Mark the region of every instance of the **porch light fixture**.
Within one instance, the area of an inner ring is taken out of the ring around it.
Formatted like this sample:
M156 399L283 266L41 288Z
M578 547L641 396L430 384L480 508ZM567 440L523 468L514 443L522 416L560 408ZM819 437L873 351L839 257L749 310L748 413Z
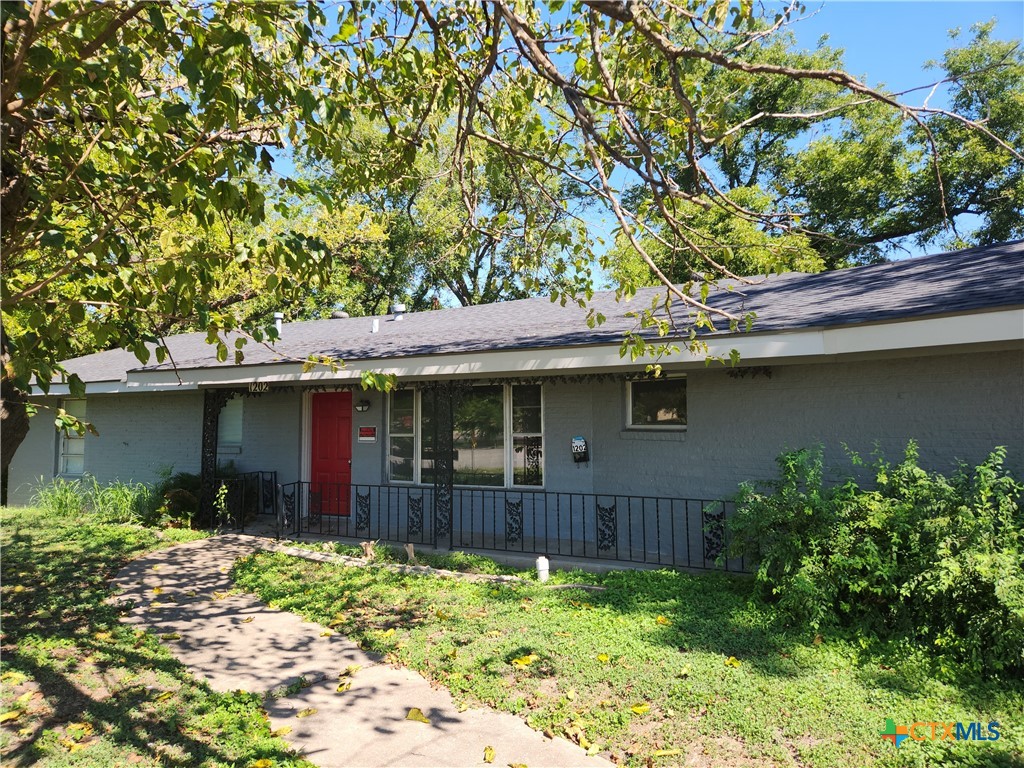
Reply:
M364 399L357 402L354 407L356 411L362 413L368 411L370 408L371 404L369 400Z

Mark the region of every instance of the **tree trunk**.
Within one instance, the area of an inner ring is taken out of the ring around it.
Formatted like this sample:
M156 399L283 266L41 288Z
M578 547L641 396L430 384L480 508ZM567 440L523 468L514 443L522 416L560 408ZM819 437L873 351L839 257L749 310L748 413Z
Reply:
M0 329L0 362L3 372L0 378L0 459L2 470L2 476L0 484L0 504L7 505L7 490L8 468L18 448L28 434L29 428L29 419L26 409L27 393L15 385L14 380L8 375L10 357L5 338Z

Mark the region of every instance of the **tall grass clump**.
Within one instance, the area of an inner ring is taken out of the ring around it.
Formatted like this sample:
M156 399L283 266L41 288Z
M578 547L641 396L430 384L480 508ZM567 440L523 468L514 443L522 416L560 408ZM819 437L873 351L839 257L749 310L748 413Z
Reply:
M1006 449L997 447L977 468L962 465L949 477L920 468L916 443L910 442L900 463L874 462L874 487L862 488L853 478L839 484L826 484L821 449L790 452L779 457L780 478L763 485L741 485L732 525L734 555L744 555L756 564L755 580L761 598L773 603L791 619L814 628L829 625L849 626L866 635L910 637L927 644L937 656L954 660L960 670L996 675L1024 675L1024 516L1020 507L1024 485L1004 468Z
M100 484L95 478L87 476L81 479L54 478L48 482L40 479L35 488L31 502L57 517L70 517L85 514L102 522L152 525L156 517L156 511L162 500L151 487L141 483L116 481L108 484Z
M32 505L44 509L52 515L60 517L72 517L83 513L86 509L86 490L82 482L76 479L72 480L56 477L49 481L40 477L34 488L31 500Z
M94 478L90 478L91 484L88 490L88 502L91 512L106 522L117 523L151 524L155 517L154 513L161 500L151 487L141 483L116 481L102 486Z

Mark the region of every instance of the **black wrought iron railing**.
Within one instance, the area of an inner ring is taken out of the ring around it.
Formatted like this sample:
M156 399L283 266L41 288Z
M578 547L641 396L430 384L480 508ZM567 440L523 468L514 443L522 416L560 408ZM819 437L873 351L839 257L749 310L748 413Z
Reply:
M733 510L732 503L714 500L602 494L562 493L537 490L454 488L449 502L432 487L296 482L281 486L279 520L281 532L295 535L305 533L426 545L444 548L508 552L675 567L745 571L747 564L738 558L724 558L728 545L726 518Z
M213 527L236 529L244 532L246 524L254 522L261 515L275 515L277 511L277 496L278 490L277 473L272 471L253 471L231 476L215 478L214 516Z

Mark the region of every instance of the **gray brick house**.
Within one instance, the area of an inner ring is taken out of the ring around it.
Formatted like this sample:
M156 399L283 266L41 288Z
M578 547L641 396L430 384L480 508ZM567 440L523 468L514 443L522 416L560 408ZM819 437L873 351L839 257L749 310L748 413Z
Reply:
M996 445L1007 445L1011 470L1024 475L1024 241L814 275L789 273L721 291L710 300L738 314L757 313L752 332L708 334L712 353L741 352L738 370L683 352L662 360L667 379L652 381L642 375L646 361L620 357L621 339L634 323L625 313L650 304L647 290L621 304L610 294L595 295L594 305L609 319L597 329L587 328L584 311L540 299L374 318L345 318L285 324L274 347L247 344L244 364L219 363L201 333L168 339L175 363L140 365L131 353L114 349L67 362L88 384L86 399L64 404L96 425L100 437L61 437L41 414L10 468L11 502L26 502L33 479L88 474L100 480L153 481L161 467L198 472L204 462L232 460L239 471L274 473L292 520L333 524L337 532L357 535L542 552L569 545L568 553L686 565L707 560L707 501L727 498L743 480L773 477L775 457L783 450L822 444L828 459L842 462L845 447L866 454L877 448L896 459L910 438L919 442L924 465L946 471L958 461L978 462ZM362 370L393 372L402 386L388 395L358 387ZM344 358L341 370L304 372L301 361L313 354ZM68 398L57 384L50 399Z

